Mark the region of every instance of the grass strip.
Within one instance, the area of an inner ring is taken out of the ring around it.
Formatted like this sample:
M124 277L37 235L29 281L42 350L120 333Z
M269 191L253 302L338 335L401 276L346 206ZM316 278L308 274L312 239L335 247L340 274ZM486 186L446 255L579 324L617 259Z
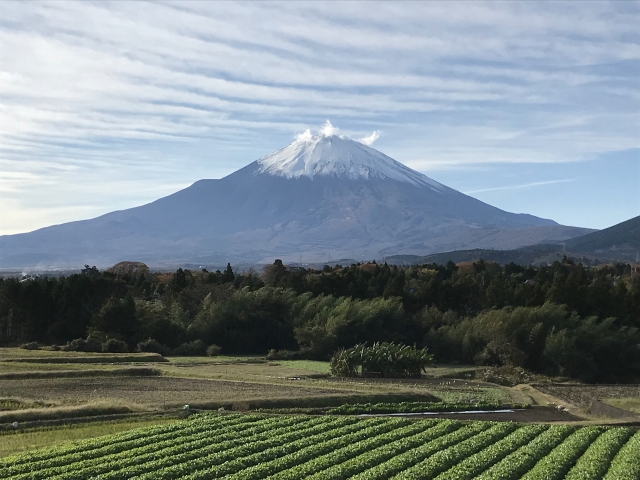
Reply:
M3 457L59 445L110 435L145 427L154 427L165 424L176 423L179 419L169 416L152 416L148 417L137 417L125 419L85 423L76 423L53 426L39 427L12 432L8 431L0 435L0 457Z
M15 372L0 374L0 380L17 380L32 379L55 378L101 377L117 377L121 376L130 377L135 377L158 376L162 375L162 371L154 368L136 367L129 367L131 368L99 369L65 370L39 371Z
M48 420L57 420L73 418L102 416L106 415L129 414L135 412L130 407L101 402L89 403L91 404L72 406L62 406L51 408L34 408L0 412L0 423L26 422Z
M1 360L4 362L31 363L61 364L64 363L144 363L170 362L160 354L147 353L149 354L97 354L93 356L77 356L73 355L61 356L43 356L25 357L5 358Z

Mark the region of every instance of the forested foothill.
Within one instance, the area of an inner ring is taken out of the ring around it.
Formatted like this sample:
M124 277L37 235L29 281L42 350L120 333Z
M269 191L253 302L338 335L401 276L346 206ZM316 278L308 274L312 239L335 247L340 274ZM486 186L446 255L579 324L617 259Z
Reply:
M621 264L589 267L566 260L541 267L524 267L511 263L504 266L483 261L401 267L372 263L330 267L317 270L288 267L278 260L260 272L235 273L230 265L222 272L178 270L174 273L153 273L143 264L125 263L104 271L86 266L80 273L58 278L0 279L0 345L59 345L63 348L90 351L154 351L173 355L218 354L268 354L273 358L329 359L337 350L377 342L391 342L428 349L437 362L455 362L497 366L512 365L539 373L607 383L638 381L640 375L640 272L635 266Z

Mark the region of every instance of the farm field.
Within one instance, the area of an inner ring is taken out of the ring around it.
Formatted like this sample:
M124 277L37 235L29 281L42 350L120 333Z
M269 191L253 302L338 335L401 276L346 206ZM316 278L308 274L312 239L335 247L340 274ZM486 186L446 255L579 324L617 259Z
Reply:
M240 404L248 402L279 399L289 402L291 406L304 406L313 398L360 396L412 396L419 400L433 399L448 402L470 402L523 403L527 401L506 388L481 382L450 379L436 376L467 370L471 367L432 368L428 373L431 377L415 380L356 379L335 379L328 376L329 363L314 361L267 361L264 357L238 356L198 357L170 357L161 362L145 362L146 357L129 354L87 354L83 353L39 350L33 351L14 348L0 348L0 399L19 399L24 405L42 403L54 408L95 402L120 406L129 406L131 411L152 410L189 404L213 408L217 404ZM362 398L353 401L370 401Z
M132 402L136 404L158 407L165 405L175 405L203 402L226 402L245 399L263 399L287 397L305 397L341 394L342 390L330 389L319 389L294 385L282 386L254 383L155 376L153 377L112 377L62 378L3 380L0 389L0 397L10 394L23 398L30 398L43 401L61 401L65 403L79 403L104 398Z
M605 403L615 407L635 413L640 414L640 395L635 398L624 398L626 397L618 398L611 398L607 399Z
M562 400L587 409L593 399L640 399L640 385L588 385L566 384L537 384L533 387L542 392L551 395Z
M143 417L129 419L109 421L59 425L52 427L42 427L23 430L8 430L0 431L0 457L54 445L112 434L143 427L175 422L178 418L166 417Z
M234 414L207 414L193 416L183 421L96 438L0 459L0 477L11 479L177 479L259 479L266 478L282 480L307 478L316 479L473 479L600 479L613 480L638 479L640 475L640 434L626 428L586 427L535 425L520 426L514 423L472 422L466 423L453 420L410 421L405 419L342 417L269 416Z

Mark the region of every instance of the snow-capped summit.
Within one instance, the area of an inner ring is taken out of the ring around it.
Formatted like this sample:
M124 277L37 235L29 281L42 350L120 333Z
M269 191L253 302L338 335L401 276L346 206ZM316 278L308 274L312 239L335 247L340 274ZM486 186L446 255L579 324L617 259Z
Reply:
M423 255L450 250L480 248L515 248L525 245L565 240L587 232L582 229L560 226L551 220L506 212L440 184L368 146L378 134L358 141L339 135L337 129L328 122L317 136L306 132L286 147L251 163L221 179L199 180L189 187L143 206L109 213L97 218L48 227L29 233L0 237L0 268L45 267L109 266L124 259L135 259L151 265L220 264L243 262L272 262L274 258L324 262L328 258L374 258L399 253Z
M346 177L354 180L375 178L390 179L433 188L439 190L445 187L441 184L370 147L348 137L336 134L326 127L319 135L311 135L309 131L301 135L291 144L258 160L259 169L255 172L290 178L325 176Z

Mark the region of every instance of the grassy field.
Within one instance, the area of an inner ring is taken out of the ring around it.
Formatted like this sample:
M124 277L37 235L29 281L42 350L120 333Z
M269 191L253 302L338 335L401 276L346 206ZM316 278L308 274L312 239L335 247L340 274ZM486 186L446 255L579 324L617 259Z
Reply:
M412 401L443 401L449 403L536 403L533 396L516 389L473 380L476 366L440 366L428 369L427 374L420 379L338 379L330 377L328 362L306 361L267 361L264 357L250 356L188 357L170 357L161 362L147 361L149 357L127 354L93 354L40 350L36 351L2 348L0 352L0 427L16 421L25 422L130 413L175 412L187 403L193 408L237 410L242 411L257 409L338 406L343 404ZM548 409L529 410L517 418L492 414L491 419L531 422L573 422L581 418ZM86 426L83 435L89 436L94 424ZM106 433L100 427L94 435Z
M635 413L640 414L640 396L633 398L610 398L606 399L605 403L615 407Z
M131 354L80 354L73 352L34 351L0 348L0 398L16 397L33 402L45 402L53 406L76 405L93 401L125 403L130 402L133 407L153 409L189 404L248 402L263 399L305 399L309 397L399 395L428 398L434 395L447 402L489 402L522 403L520 398L511 398L508 389L479 382L447 379L443 377L471 367L433 368L429 380L394 381L367 379L341 379L329 378L329 362L307 361L268 361L263 357L248 356L190 357L173 357L162 363L145 363L145 357L139 356L140 362L124 362L120 360L131 360ZM126 374L126 369L152 368L155 376L140 377ZM66 355L76 363L61 363ZM114 363L104 363L115 358Z
M514 423L472 422L465 423L453 420L410 421L405 419L341 417L270 416L229 414L225 415L195 415L186 421L122 433L4 458L0 462L0 477L10 479L52 480L102 478L172 479L177 478L204 479L221 478L239 480L257 479L290 480L305 478L317 480L435 479L442 480L479 479L483 480L538 479L622 480L640 478L640 434L625 428L586 427L536 425L520 426Z
M74 358L83 359L92 359L96 362L102 362L106 359L111 359L115 362L124 361L142 361L146 362L153 361L163 361L162 356L152 353L126 353L122 354L104 353L65 351L55 351L44 349L32 350L17 348L0 348L0 361L19 361L22 359L40 359L46 361L50 361L57 358L63 358L67 361L73 361Z
M10 455L50 446L113 434L143 427L177 422L176 418L164 417L149 417L138 419L116 420L78 424L72 424L48 427L4 431L0 431L0 458Z
M608 404L616 399L635 399L640 400L640 385L586 385L564 384L557 384L543 385L535 385L536 389L572 404L585 408L589 407L592 400L596 399L605 400Z

